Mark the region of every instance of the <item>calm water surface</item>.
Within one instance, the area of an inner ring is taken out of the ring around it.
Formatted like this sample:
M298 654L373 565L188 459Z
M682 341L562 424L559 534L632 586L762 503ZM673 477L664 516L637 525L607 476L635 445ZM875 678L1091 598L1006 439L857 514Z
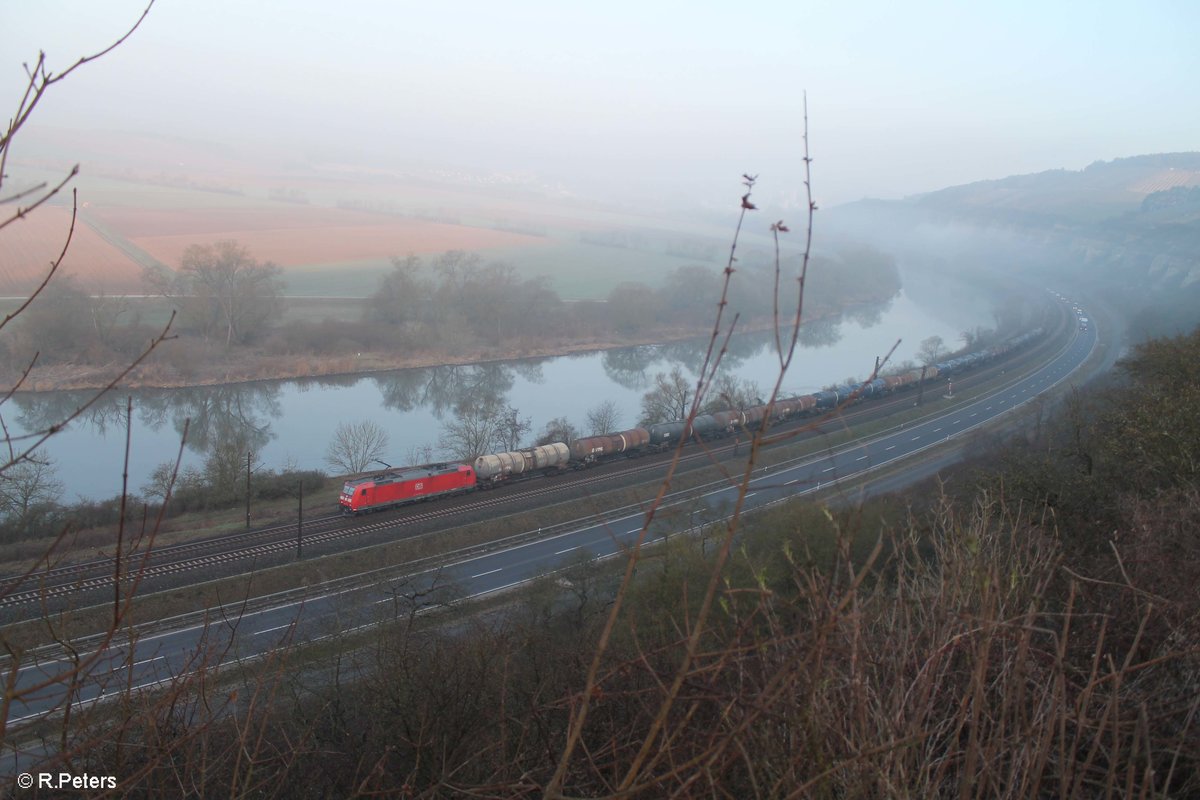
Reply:
M185 420L191 420L183 463L200 466L215 444L228 437L245 436L267 468L330 469L323 457L339 422L372 419L387 429L390 441L385 460L394 465L409 463L419 449L429 445L439 458L438 439L443 426L480 397L497 396L531 419L535 433L554 417L565 416L583 430L588 410L608 399L621 409L620 429L636 426L641 397L656 374L678 365L695 378L707 340L541 359L405 370L333 378L271 381L213 387L131 392L134 406L129 488L138 492L156 465L175 458ZM955 347L962 329L991 324L990 311L981 303L927 299L917 303L903 292L888 304L805 326L803 344L782 384L787 393L806 393L847 378L868 376L876 359L902 339L893 361L912 359L922 340L936 334ZM44 452L51 456L66 490L64 500L106 498L120 493L125 432L125 391L108 396L95 411L49 441ZM87 395L76 391L20 395L9 402L3 419L15 432L36 430L61 419ZM724 369L769 390L779 370L771 334L748 334L734 338Z

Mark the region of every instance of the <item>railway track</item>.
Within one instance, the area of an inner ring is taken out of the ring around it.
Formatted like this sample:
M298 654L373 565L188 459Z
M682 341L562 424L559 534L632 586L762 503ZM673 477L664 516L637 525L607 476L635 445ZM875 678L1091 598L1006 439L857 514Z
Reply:
M378 517L348 518L338 513L305 521L299 537L307 547L326 545L382 531L437 522L519 502L526 506L532 501L606 482L620 481L664 469L671 457L671 452L612 462L544 481L523 481L494 491L436 503L431 507L422 503L383 513ZM242 561L280 556L296 547L296 525L290 523L154 548L149 553L134 551L122 557L120 577L127 584L165 578L203 569L226 567ZM0 610L64 599L78 593L112 589L116 566L111 556L52 568L32 576L8 576L0 581ZM857 422L885 417L901 408L911 408L914 396L911 391L842 412L842 419L850 427ZM992 379L1010 369L1035 361L1058 337L1052 334L1040 344L1009 359L989 365L970 374L981 382ZM693 447L681 456L680 470L702 466L733 451L736 445L727 440L710 442L707 451ZM774 430L785 431L811 425L813 418L802 418L777 426Z
M645 472L661 470L666 462L661 458L629 460L646 462L627 465L618 462L616 469L580 471L574 480L560 477L545 481L523 482L517 487L507 487L485 494L473 493L470 500L454 504L438 503L432 509L419 504L390 512L375 519L368 517L349 518L339 514L315 519L304 524L300 535L305 546L317 546L376 532L445 519L460 515L555 495L569 488L581 488L604 481L632 477ZM134 552L122 557L121 580L129 583L284 553L296 548L296 525L275 526L193 542L154 548L149 554ZM53 568L38 574L36 586L28 586L30 579L11 575L0 584L0 608L23 605L111 587L115 571L112 557ZM689 464L709 457L707 453L699 451L686 454L680 464ZM733 447L719 445L710 449L717 452Z

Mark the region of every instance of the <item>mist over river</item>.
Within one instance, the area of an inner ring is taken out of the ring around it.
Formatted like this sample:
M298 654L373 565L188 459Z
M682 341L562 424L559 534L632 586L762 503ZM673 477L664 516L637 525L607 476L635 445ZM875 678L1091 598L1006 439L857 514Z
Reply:
M383 426L390 438L385 460L399 467L428 445L439 458L438 439L444 425L479 398L497 396L532 420L531 440L552 418L564 416L585 432L586 411L609 399L620 409L619 430L637 425L641 398L657 374L678 365L694 380L703 360L707 339L556 357L414 369L334 377L159 390L115 391L47 443L42 452L51 457L64 490L62 501L108 498L120 494L127 396L133 399L129 487L139 493L157 464L175 459L185 422L190 419L183 463L200 467L217 443L244 436L265 468L329 469L324 455L339 423L370 419ZM922 340L935 335L956 349L963 329L994 325L988 304L967 292L954 292L955 302L918 283L882 306L858 308L836 318L805 324L800 349L783 383L785 394L807 393L833 383L869 375L876 359L902 339L891 363L912 359ZM3 418L14 436L59 422L90 395L87 391L22 394L8 401ZM773 335L768 332L735 335L722 370L755 382L768 392L779 370Z

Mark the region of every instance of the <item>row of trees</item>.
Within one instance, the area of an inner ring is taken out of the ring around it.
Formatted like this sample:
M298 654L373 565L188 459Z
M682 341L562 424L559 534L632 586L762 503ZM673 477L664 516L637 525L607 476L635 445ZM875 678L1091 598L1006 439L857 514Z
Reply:
M161 267L147 268L142 275L148 292L165 298L177 312L176 330L228 347L258 343L279 319L283 309L282 269L273 264L256 260L244 246L234 241L223 241L210 245L192 245L184 251L178 271ZM92 294L70 275L51 282L42 292L42 302L29 306L12 325L11 334L0 345L1 354L11 367L28 362L36 352L40 363L104 364L137 357L155 329L143 319L144 306L127 298Z
M381 280L380 288L367 300L366 319L397 327L414 338L432 335L439 346L460 346L478 340L496 343L523 336L555 335L562 331L564 304L543 278L520 279L512 265L500 262L485 263L477 254L454 250L438 256L428 266L417 255L393 259L393 270Z
M719 272L703 267L683 267L667 275L659 288L632 282L615 287L605 302L564 303L543 278L523 279L509 263L485 262L476 254L451 250L427 261L415 256L393 259L393 268L365 302L363 323L333 320L280 322L284 308L282 269L257 259L237 241L188 246L177 269L156 266L143 271L147 292L164 298L178 313L175 330L218 349L209 350L182 341L171 346L181 357L165 359L181 370L194 370L197 364L227 358L228 347L255 345L277 354L362 352L385 347L457 353L474 346L496 347L515 341L645 334L665 327L691 328L710 314L722 280ZM106 363L135 356L151 332L143 318L145 307L127 299L92 296L75 280L59 280L46 289L48 301L28 310L2 348L12 367L40 352L42 363ZM888 298L899 288L892 262L879 254L862 251L817 266L809 275L823 306L831 308ZM760 268L751 266L729 286L728 305L747 319L768 319L774 310L770 282Z

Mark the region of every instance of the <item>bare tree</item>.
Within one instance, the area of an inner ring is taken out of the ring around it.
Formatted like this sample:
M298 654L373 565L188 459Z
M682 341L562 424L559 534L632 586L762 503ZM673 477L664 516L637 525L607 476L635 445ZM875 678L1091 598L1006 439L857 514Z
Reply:
M147 481L141 488L141 495L147 499L164 503L173 493L177 495L182 490L195 490L202 486L204 479L199 469L193 466L178 470L175 462L167 461L159 464L153 469ZM289 467L288 471L294 471L295 467Z
M729 373L721 373L714 382L708 393L708 401L705 405L705 410L709 412L730 409L743 409L750 406L761 404L763 392L756 382L748 380L742 380Z
M579 430L565 417L558 417L549 421L536 441L537 445L542 445L557 442L561 442L569 444L579 436Z
M368 419L355 423L344 423L339 424L328 447L325 460L334 468L348 474L359 473L367 470L370 464L382 456L388 444L388 434L379 424Z
M426 464L434 461L434 445L427 443L423 444L410 446L407 450L405 456L406 463L411 464Z
M655 376L653 388L643 395L641 425L651 425L661 422L686 419L692 401L694 386L676 365L670 373L659 373Z
M977 349L981 346L989 342L994 336L994 331L980 326L962 331L959 338L967 349Z
M465 461L471 460L491 450L496 436L500 407L494 403L483 403L478 405L460 409L454 420L446 424L439 439L440 448L454 458Z
M433 299L433 283L424 276L422 260L411 254L404 258L395 257L391 259L394 270L381 279L378 290L368 298L366 313L367 320L397 325L410 325L420 321L431 313L430 305Z
M641 747L618 770L624 774L610 783L615 794L631 795L650 788L641 784L642 768L660 743L667 721L691 714L679 712L678 699L685 683L696 677L693 668L731 551L761 446L779 440L765 426L754 434L740 482L733 480L739 491L716 553L716 557L695 616L689 618L682 655L671 679L658 683L663 687L653 721L642 734ZM545 797L564 795L564 784L578 748L599 688L601 670L652 523L665 498L681 456L682 448L678 446L658 494L649 504L642 530L630 551L622 581L601 632L577 703L573 706L555 771L545 787ZM659 392L671 404L663 408L673 415L681 405L687 413L670 417L675 419L694 418L720 366L738 322L737 314L727 324L725 318L730 282L735 272L738 239L747 212L757 208L750 198L757 176L743 175L747 192L741 197L741 207L724 274L724 282L705 359L701 367L695 397L691 399L689 386L677 368L670 377L659 375L654 389L643 398L644 417L652 417L658 409L654 396ZM771 415L796 349L803 316L804 290L811 252L813 203L809 178L811 163L808 150L807 105L804 101L805 188L808 201L808 226L790 324L785 327L787 307L782 305L778 235L790 230L781 220L770 227L775 243L775 286L774 295L775 347L780 369L767 399L767 414ZM675 405L685 390L692 402Z
M222 335L226 346L249 341L266 329L281 311L281 268L269 262L258 263L245 247L230 239L210 245L192 245L185 249L178 272L171 272L158 268L147 268L142 275L152 290L178 303L186 323L194 326L206 337Z
M11 357L25 363L37 355L40 363L73 362L83 359L87 350L99 343L92 322L93 311L91 298L74 277L67 275L46 286L42 293L42 302L30 306L14 324L4 345Z
M11 530L21 531L33 511L39 506L55 503L59 500L64 487L58 478L52 458L44 456L32 456L0 473L0 516Z
M524 438L532 428L531 418L522 418L518 410L510 405L499 410L497 417L496 431L493 443L497 449L509 451L515 450L520 447Z
M260 472L266 467L246 434L240 432L229 436L222 437L213 442L205 459L202 472L211 499L219 503L245 498L248 486L246 481L247 461L249 456L249 470L252 474Z
M515 450L520 446L521 440L531 429L530 418L521 418L517 409L494 401L480 404L460 411L456 419L446 425L439 440L439 446L454 458L466 461L490 452Z
M920 363L927 365L937 363L947 351L943 340L940 336L934 335L923 340L917 353L917 357Z
M620 412L615 402L607 399L587 412L587 423L589 434L595 436L612 432L619 427Z
M50 755L40 766L47 769L69 763L89 745L73 731L74 700L84 682L94 676L100 663L111 674L112 643L119 630L129 620L132 600L139 588L149 553L153 550L162 517L146 519L132 546L139 552L135 558L125 558L130 544L124 541L128 493L123 490L115 540L112 615L107 626L90 639L85 652L66 640L59 623L46 618L47 628L69 657L54 662L35 680L18 688L18 676L30 660L23 646L11 640L7 626L0 631L0 648L11 656L3 667L6 690L0 698L0 742L9 747L9 721L14 705L43 695L53 687L60 701L48 714L60 711L57 734L48 742ZM17 137L46 93L78 68L109 53L132 35L150 11L151 1L136 22L106 48L81 58L57 74L49 68L44 52L31 65L25 64L26 84L6 127L0 130L0 232L55 198L80 171L77 164L60 180L8 191L8 160ZM52 423L22 436L12 435L0 419L5 454L0 455L0 472L13 508L27 507L54 489L48 461L37 452L46 440L83 415L141 364L169 335L172 319L102 387ZM0 322L0 330L12 335L10 323L47 300L43 295L68 255L76 224L78 203L73 190L70 227L64 231L61 250L30 295ZM67 532L64 528L42 554L36 566L5 587L5 594L38 582L41 570L57 560ZM0 407L21 389L38 362L39 353L32 354L19 377L0 398ZM129 447L127 438L124 467L128 473ZM81 314L86 325L92 315ZM131 412L131 402L126 411L127 421Z

